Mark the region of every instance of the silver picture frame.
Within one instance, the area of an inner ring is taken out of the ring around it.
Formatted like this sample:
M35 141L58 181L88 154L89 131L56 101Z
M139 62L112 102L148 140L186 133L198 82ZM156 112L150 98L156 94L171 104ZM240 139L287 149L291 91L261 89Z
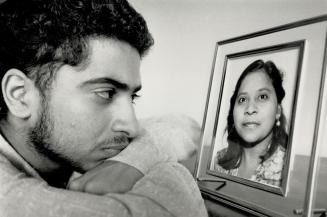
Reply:
M218 201L259 216L296 216L294 210L305 208L306 186L311 183L310 176L310 170L314 155L312 153L322 140L318 130L322 117L320 115L324 97L324 86L326 66L327 15L316 17L291 23L217 42L213 58L212 71L209 84L206 104L202 126L201 148L198 154L194 175L197 180L202 194ZM282 174L282 181L280 186L269 185L216 171L213 166L215 154L224 147L223 143L229 99L235 83L243 69L252 61L257 59L272 60L283 73L286 94L285 103L286 112L288 139Z

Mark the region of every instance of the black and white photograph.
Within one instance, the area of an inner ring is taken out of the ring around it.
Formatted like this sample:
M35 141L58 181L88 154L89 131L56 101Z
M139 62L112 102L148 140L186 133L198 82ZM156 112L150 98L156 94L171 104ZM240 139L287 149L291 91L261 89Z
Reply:
M0 0L0 217L250 217L326 217L327 213L327 68L327 0Z

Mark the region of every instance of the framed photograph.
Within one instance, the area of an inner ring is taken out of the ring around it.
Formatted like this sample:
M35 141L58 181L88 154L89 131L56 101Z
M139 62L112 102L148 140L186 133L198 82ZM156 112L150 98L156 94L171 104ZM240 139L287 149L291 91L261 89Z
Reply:
M305 192L310 166L311 150L317 146L319 119L323 82L325 78L327 15L309 19L218 42L216 44L203 124L202 142L195 175L202 193L228 204L248 211L270 216L293 216L296 209L302 208L305 198Z
M215 120L213 138L211 146L211 152L210 161L208 161L208 173L244 184L279 194L284 195L286 191L288 177L289 163L290 159L293 123L296 111L295 107L297 96L303 56L304 40L282 44L278 44L273 46L227 54L224 60L221 83L218 98L217 112ZM277 95L271 78L268 76L268 86L256 79L255 73L260 72L264 77L273 72L264 72L267 64L271 63L276 66L276 76L280 75L280 88L285 91L283 97ZM246 166L256 163L252 161L257 161L255 171L249 177L241 175L241 171L242 165L245 171L247 171ZM270 99L263 99L262 97L276 98L280 97L280 104L277 99L273 105L276 109L270 111L270 107L266 107L265 103L270 103ZM246 73L245 69L252 64L258 64L257 69L251 71L241 80L242 73ZM285 118L281 127L280 121L276 118L278 107L281 108L279 115ZM269 150L270 147L275 152L268 155L267 160L260 160ZM248 142L237 131L243 131L245 137L256 137ZM249 86L245 87L247 80L247 75L255 77L249 77ZM278 137L282 134L278 132L283 130L283 141ZM240 85L238 92L235 88L238 81ZM241 117L237 119L232 113L238 112L241 114L233 114ZM271 87L271 92L266 92L268 87ZM235 99L232 104L231 102L233 95ZM240 109L234 109L240 104ZM269 129L264 129L269 123ZM244 164L249 158L250 162ZM230 123L228 123L228 117L230 117ZM240 124L235 122L240 120ZM244 100L243 104L239 101ZM253 154L255 151L257 155Z

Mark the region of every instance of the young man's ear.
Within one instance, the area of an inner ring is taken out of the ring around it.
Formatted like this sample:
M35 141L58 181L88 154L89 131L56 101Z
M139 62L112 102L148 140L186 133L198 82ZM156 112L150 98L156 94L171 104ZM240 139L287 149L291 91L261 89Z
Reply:
M2 92L4 100L8 108L8 112L15 116L19 118L25 119L31 117L31 109L30 102L27 98L27 92L31 89L27 86L31 84L31 80L21 71L17 69L9 69L5 74L2 80L1 85Z

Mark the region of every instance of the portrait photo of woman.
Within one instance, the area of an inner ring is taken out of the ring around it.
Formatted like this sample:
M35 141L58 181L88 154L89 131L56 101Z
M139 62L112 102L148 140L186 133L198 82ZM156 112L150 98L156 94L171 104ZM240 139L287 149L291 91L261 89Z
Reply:
M286 129L286 119L283 111L282 102L285 95L285 91L283 87L283 81L282 74L277 67L272 61L264 61L259 59L249 64L241 74L237 81L233 94L230 99L230 105L227 118L227 125L225 129L228 146L217 152L214 158L214 170L222 173L247 179L269 185L280 186L282 181L282 171L284 166L286 149L287 151L288 135Z

